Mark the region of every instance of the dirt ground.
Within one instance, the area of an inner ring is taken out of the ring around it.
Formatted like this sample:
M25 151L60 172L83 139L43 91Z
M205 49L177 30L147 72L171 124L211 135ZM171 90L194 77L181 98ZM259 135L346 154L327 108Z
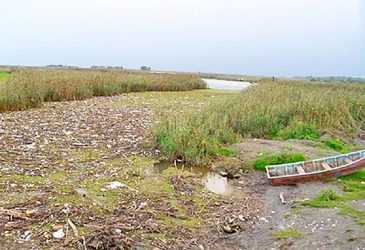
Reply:
M256 192L262 199L264 205L258 222L251 228L237 235L237 249L365 249L365 228L357 224L350 218L339 215L337 209L303 207L296 202L308 198L313 198L320 193L322 189L329 188L341 192L340 186L333 182L311 182L285 186L270 186L266 181L262 173L257 173L256 180L262 180L256 184L261 187L261 191ZM277 239L272 235L276 232L287 229L292 229L302 233L302 237L298 239ZM358 201L359 209L365 212L365 201ZM279 197L279 193L282 193L287 204L282 204Z
M310 182L283 186L272 186L268 184L264 173L256 172L250 174L250 179L257 181L250 186L263 203L263 208L261 212L259 221L251 228L242 232L233 239L237 241L237 249L365 249L365 228L357 224L353 219L339 215L337 209L304 207L300 205L300 201L307 199L311 199L318 195L322 190L330 188L338 193L342 192L341 186L335 180ZM338 154L331 150L319 148L317 143L309 141L290 140L285 142L256 139L246 140L242 143L230 146L236 151L242 160L252 160L257 158L260 153L265 152L277 153L283 150L294 153L301 152L305 154L308 158L313 159ZM302 233L302 237L295 239L276 239L273 235L276 231L292 229ZM352 204L362 211L365 211L365 200L353 201ZM283 205L279 197L280 193L284 196L286 203Z
M259 139L246 139L243 143L235 144L230 146L231 149L238 153L240 159L245 160L255 160L260 154L265 153L279 153L285 150L289 153L302 153L306 155L310 159L314 159L332 155L339 154L337 152L330 149L326 149L320 148L320 143L312 141L304 140L290 140L282 141Z

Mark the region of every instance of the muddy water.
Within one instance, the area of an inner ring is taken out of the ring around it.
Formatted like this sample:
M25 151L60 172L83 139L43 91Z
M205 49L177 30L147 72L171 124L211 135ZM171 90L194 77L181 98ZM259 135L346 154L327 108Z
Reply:
M177 164L176 166L178 169L182 169L187 170L202 177L202 183L205 187L208 190L214 193L224 195L229 195L232 193L233 187L231 186L227 177L224 177L217 173L212 171L207 168L203 167L188 167L183 164ZM154 165L155 170L159 172L162 172L168 168L172 167L176 167L175 166L175 165L168 162L162 162Z
M227 90L243 90L250 86L251 84L252 83L240 81L229 81L225 80L209 79L203 79L207 84L210 89Z

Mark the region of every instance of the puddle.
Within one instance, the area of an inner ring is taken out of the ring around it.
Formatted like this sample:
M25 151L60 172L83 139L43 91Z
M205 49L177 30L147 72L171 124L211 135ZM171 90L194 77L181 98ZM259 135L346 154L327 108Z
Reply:
M214 193L223 195L227 195L231 194L232 190L232 187L229 185L227 177L223 177L220 175L216 173L210 172L203 177L203 183L206 188L210 191Z
M205 167L193 167L185 166L184 164L178 163L177 166L178 169L182 169L187 170L202 177L202 183L205 187L208 190L214 193L222 195L229 195L233 192L233 188L229 183L228 177L224 177L217 173L212 171ZM174 165L169 162L162 162L154 165L154 169L160 173L170 167L175 167Z

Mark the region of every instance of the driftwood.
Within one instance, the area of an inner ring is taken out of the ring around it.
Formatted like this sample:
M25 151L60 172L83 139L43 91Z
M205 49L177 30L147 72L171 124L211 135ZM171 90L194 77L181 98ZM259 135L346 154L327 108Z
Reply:
M67 222L68 224L71 228L75 236L75 237L79 237L78 231L76 227L73 222L69 219L67 219Z
M0 207L0 215L4 215L9 216L12 218L16 218L24 220L27 220L31 219L24 214L16 210L5 209Z
M286 204L287 203L284 198L283 193L280 193L279 196L280 200L282 204Z

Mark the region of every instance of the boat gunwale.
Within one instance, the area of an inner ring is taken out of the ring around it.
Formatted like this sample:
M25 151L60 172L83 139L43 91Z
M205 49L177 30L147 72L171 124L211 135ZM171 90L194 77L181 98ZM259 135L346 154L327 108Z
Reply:
M269 165L265 166L267 177L269 179L277 179L296 176L304 176L316 174L320 173L329 172L343 168L345 168L358 162L364 159L365 158L365 149L357 151L356 151L349 153L332 156L316 159L309 161L303 161L292 163L287 163L275 165ZM270 176L268 167L269 168L277 168L285 166L293 166L302 164L310 162L314 165L315 162L323 161L331 159L337 159L335 158L345 157L353 154L357 154L358 153L360 154L360 158L357 160L347 164L335 167L330 170L326 170L326 169L322 170L318 170L313 172L300 174L300 173L288 175L274 176ZM361 157L362 152L364 155Z

